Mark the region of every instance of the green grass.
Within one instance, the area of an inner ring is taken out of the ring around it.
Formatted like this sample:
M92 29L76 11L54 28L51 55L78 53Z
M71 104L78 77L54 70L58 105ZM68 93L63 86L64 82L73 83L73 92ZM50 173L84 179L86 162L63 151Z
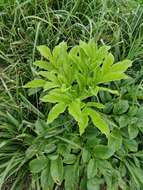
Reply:
M22 87L27 81L31 80L35 77L36 73L35 69L32 64L33 61L40 58L36 47L41 44L47 45L52 49L62 41L66 41L70 47L78 44L79 40L87 41L92 38L100 45L105 44L111 46L111 50L115 57L116 61L128 58L133 61L133 67L127 72L134 78L132 79L110 85L120 90L121 94L121 99L128 100L131 109L136 106L141 111L139 111L142 116L143 86L143 63L142 59L143 55L143 1L127 0L49 0L0 0L0 186L3 190L8 188L6 184L14 190L20 190L25 186L31 185L31 190L40 190L40 184L37 174L31 183L31 174L29 170L29 160L25 160L25 152L33 142L33 138L39 138L34 127L36 120L40 119L45 120L49 109L51 105L44 105L39 100L39 92L30 92L32 96L28 96L28 91ZM118 166L123 167L122 172L127 172L126 180L130 190L140 190L143 188L142 179L142 172L135 172L139 168L143 168L142 154L136 152L142 150L142 127L140 127L140 131L135 140L134 148L138 143L140 148L136 151L119 152L109 160L114 170L116 176L119 170ZM60 138L64 136L65 143L76 142L77 139L72 139L73 135L78 136L78 132L67 128L64 132L58 135L53 128L51 129L54 137L51 141L57 140L57 135ZM109 107L117 103L118 99L109 96L101 93L99 99ZM119 126L119 117L114 115L112 112L108 115L115 125ZM98 134L97 142L101 141L104 143L107 141ZM82 140L86 141L93 131L89 131ZM127 139L127 129L123 129L122 133L125 139ZM67 118L68 124L73 126L74 122L71 118ZM120 120L124 119L124 113ZM142 156L136 157L137 153ZM125 143L127 147L132 146ZM58 139L60 143L63 139ZM29 190L26 186L24 190ZM133 119L137 116L132 115ZM55 127L59 124L53 124ZM125 157L121 156L125 153ZM128 190L128 186L124 189ZM80 145L83 146L82 142Z

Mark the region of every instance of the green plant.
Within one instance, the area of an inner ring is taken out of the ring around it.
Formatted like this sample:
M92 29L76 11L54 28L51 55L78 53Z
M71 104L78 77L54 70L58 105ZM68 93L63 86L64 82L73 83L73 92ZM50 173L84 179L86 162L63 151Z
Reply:
M87 43L80 41L79 45L74 47L68 51L67 43L63 42L55 47L52 53L48 47L42 45L37 47L43 57L47 59L49 62L42 60L34 62L34 64L44 70L37 73L44 78L36 79L29 82L24 86L27 88L37 88L41 87L45 90L42 94L41 101L45 102L56 103L49 113L47 122L50 123L66 110L67 107L69 114L71 114L78 123L80 131L80 134L83 134L88 124L89 116L90 116L95 126L103 133L108 136L110 131L108 126L99 113L96 109L100 109L104 108L104 105L96 101L97 95L100 91L107 91L114 94L118 94L117 90L111 90L106 84L109 82L117 80L126 79L127 75L124 73L131 64L131 60L126 60L119 62L115 64L113 55L108 52L109 48L108 46L103 46L99 48L97 46L93 40L92 40Z

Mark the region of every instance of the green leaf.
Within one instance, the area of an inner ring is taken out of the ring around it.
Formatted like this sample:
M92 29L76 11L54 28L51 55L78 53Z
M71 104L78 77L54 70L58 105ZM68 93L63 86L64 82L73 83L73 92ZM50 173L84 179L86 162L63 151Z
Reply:
M108 137L110 131L108 125L102 118L99 113L98 114L95 110L88 108L87 111L92 120L93 124L103 133Z
M59 157L55 160L51 160L51 168L50 166L51 175L53 179L56 184L61 185L61 184L63 180L63 173L64 175L63 171L64 172L62 159Z
M128 77L126 74L118 72L108 72L108 73L103 75L102 77L101 75L101 79L99 79L98 83L102 83L114 81L123 79L127 79Z
M93 56L95 56L94 59L95 59L93 63L95 64L91 65L96 68L100 66L102 63L104 58L108 55L108 50L111 48L108 46L104 45L102 46L98 49L96 54Z
M117 64L112 64L114 60L111 54L107 54L109 55L106 57L104 62L103 63L102 70L98 76L99 78L97 79L98 83L109 82L111 81L125 79L129 77L125 74L124 73L127 69L129 67L133 64L132 63L130 60L125 60L121 62L115 63Z
M141 150L133 154L136 155L134 156L141 158L142 160L143 156L143 150Z
M103 112L107 114L111 113L111 112L113 108L113 103L111 102L107 102L109 103L106 103L104 107Z
M68 104L70 101L70 100L69 96L64 93L60 92L51 91L50 93L46 95L39 99L44 102L56 103L59 102L57 103L61 102L66 103Z
M136 124L131 124L133 125L129 125L128 128L128 132L130 139L132 139L136 138L139 132L138 127L137 128Z
M119 130L115 129L109 134L108 143L109 148L113 148L114 151L115 149L115 151L120 149L122 145L122 139L121 132Z
M53 66L49 63L47 61L39 60L40 61L36 61L32 64L42 69L50 71L52 70Z
M76 78L79 88L80 91L83 91L84 87L86 84L86 79L82 74L78 72L77 74L76 72Z
M85 104L87 105L85 106L94 107L95 107L99 109L103 109L105 106L103 104L96 102L89 102Z
M54 183L54 182L51 176L50 171L49 164L41 173L41 185L43 189L44 190L48 190L53 189Z
M112 65L114 61L114 57L110 52L105 58L104 63L103 61L102 72L104 73L109 72L110 68Z
M136 140L132 139L128 140L130 139L124 139L123 142L128 151L135 152L137 152L138 148L138 142Z
M137 124L138 129L143 133L143 119L141 118L142 119L138 119Z
M48 126L43 120L38 119L35 124L35 130L38 135L43 134L44 134Z
M115 114L119 115L124 113L127 112L128 108L129 110L129 105L127 100L122 100L118 101L114 106L114 110L113 108L114 115Z
M72 102L69 106L68 108L69 112L77 122L82 122L81 118L82 120L81 115L82 115L81 110L81 103L79 99L77 99L73 101Z
M44 86L44 91L54 88L56 88L60 86L60 85L54 82L46 82Z
M106 91L112 94L119 95L119 92L116 90L112 90L108 88L104 87L99 87L99 91Z
M127 59L128 60L124 60L113 65L112 68L112 72L120 72L118 71L122 72L126 71L128 68L132 66L132 61L131 61Z
M48 154L53 153L56 149L57 148L55 144L51 143L47 144L46 144L44 148L44 152Z
M67 165L64 167L65 171L64 175L65 183L65 189L68 190L73 190L77 189L78 184L79 180L79 164L75 163L74 165Z
M141 168L136 168L138 167L133 166L133 169L134 173L142 185L143 185L143 180L142 182L143 176L143 172Z
M124 114L125 115L121 115L119 118L119 122L120 128L126 127L130 122L130 120L129 116Z
M91 156L90 151L89 153L88 149L84 148L82 150L82 157L83 163L87 163L89 160Z
M38 173L42 171L47 165L48 164L48 160L46 159L42 159L38 158L40 159L35 159L33 160L29 163L30 169L32 173Z
M50 123L59 116L59 114L63 113L65 110L67 106L65 103L59 103L55 105L50 111L48 117L47 123Z
M39 149L39 146L38 148L36 144L32 145L26 150L26 159L30 159L34 156L35 156Z
M138 108L136 116L141 119L142 119L143 111L143 105L139 105L141 106Z
M103 183L103 180L100 178L101 179L97 178L91 178L93 179L89 179L87 182L87 190L98 190L102 189L100 188L102 183Z
M73 164L76 160L76 156L73 154L65 154L64 157L63 162L66 164Z
M114 153L114 151L112 147L111 148L106 145L96 145L94 149L94 156L97 158L103 159L107 159L111 157Z
M42 76L51 81L56 82L57 82L57 78L55 74L51 71L52 72L46 71L41 71L37 73Z
M81 135L84 133L86 128L88 124L89 119L87 114L86 113L82 113L81 118L82 119L78 122L80 134Z
M29 82L25 85L24 84L24 88L36 88L43 87L45 85L46 81L41 79L36 79L34 80L33 80Z
M46 46L45 45L41 45L37 47L37 49L43 57L49 60L51 60L52 56L50 49Z
M89 179L95 177L95 176L97 173L97 169L96 160L94 159L90 159L88 164L87 167L87 178Z

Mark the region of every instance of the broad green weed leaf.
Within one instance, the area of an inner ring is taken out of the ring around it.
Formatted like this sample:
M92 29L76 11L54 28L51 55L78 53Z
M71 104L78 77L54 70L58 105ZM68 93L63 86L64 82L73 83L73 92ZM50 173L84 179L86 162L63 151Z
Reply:
M46 81L41 79L36 79L34 80L29 82L25 85L23 86L26 88L36 88L43 87L45 85Z
M100 178L101 179L97 178L90 178L92 179L88 179L87 184L87 190L98 190L102 189L100 188L102 183L103 183L103 180Z
M102 118L99 113L98 113L94 110L90 108L88 108L87 111L92 120L93 124L103 133L108 137L110 130L108 125L105 121L103 118L102 120Z
M128 128L128 132L130 139L132 139L136 138L139 132L138 128L136 124L131 124L133 125L129 125Z
M79 86L79 90L82 91L83 91L84 87L86 83L86 79L82 74L78 73L76 75L76 79Z
M46 123L43 121L39 119L38 119L35 124L35 129L36 133L40 135L40 134L44 134L47 128Z
M66 94L61 92L51 91L50 93L46 95L41 98L41 101L46 102L55 103L59 102L68 103L70 102L70 98L69 98L67 94L66 96Z
M65 189L68 190L73 190L77 189L76 187L78 186L79 176L79 164L75 163L74 165L66 165L64 168L65 172L64 173L65 185Z
M114 61L114 57L110 52L105 58L104 63L103 61L102 72L105 73L107 72L111 69L110 68L112 65Z
M115 151L120 149L122 145L122 139L121 132L118 130L115 129L109 134L108 143L109 148L113 148L114 151L115 149Z
M96 102L89 102L85 105L91 107L95 107L99 109L103 109L105 106L103 104Z
M119 71L123 73L125 71L130 67L132 66L132 61L128 60L124 60L124 61L119 62L113 65L112 68L112 72L119 72Z
M87 114L83 113L82 113L81 117L81 121L78 122L80 134L81 136L85 131L85 130L88 125L88 123L89 119Z
M111 112L113 108L113 103L111 102L112 103L109 102L107 103L106 103L104 107L103 112L107 114L111 113Z
M129 116L124 114L120 116L118 122L119 120L119 124L120 128L126 127L129 123L130 125L130 118L128 117Z
M59 103L55 105L50 111L48 115L48 118L47 123L50 123L59 116L59 114L63 113L65 110L67 106L65 103Z
M99 91L106 91L112 94L119 95L119 92L116 90L112 90L108 88L104 87L99 87Z
M88 119L89 121L88 117L88 113L87 115L84 110L82 113L81 108L81 103L79 99L78 99L74 101L70 104L69 105L68 109L70 114L72 115L74 119L78 122L80 134L81 135L83 134L88 124Z
M76 160L76 156L73 154L65 154L64 156L63 163L68 164L74 164Z
M89 160L91 156L90 151L88 149L84 148L82 150L82 157L83 163L87 163Z
M38 74L44 77L50 81L56 82L54 81L58 82L57 79L56 75L54 73L47 71L41 71L39 72L38 73Z
M94 155L96 158L103 159L107 159L111 157L114 153L114 150L106 145L96 145L94 149Z
M68 108L69 112L74 118L77 122L81 122L82 124L82 119L81 114L82 116L81 109L81 103L79 99L77 99L73 101L72 102L69 106Z
M47 70L50 71L53 69L53 66L49 63L47 61L39 60L40 61L36 61L32 64L40 68L41 69Z
M115 114L119 115L124 113L129 109L129 105L127 100L119 100L119 102L118 102L114 105L114 109L113 110L114 114Z
M56 184L61 185L61 184L63 180L64 171L62 159L59 157L55 160L51 160L51 165L50 169L51 175L53 179Z
M141 150L135 153L134 154L136 157L143 158L143 150Z
M56 83L52 82L46 82L44 86L44 91L55 88L59 87L60 85Z
M136 140L132 139L123 139L123 143L129 152L131 151L132 152L137 152L138 148L138 142Z
M43 189L44 190L48 190L53 189L54 183L54 182L51 176L50 171L49 165L47 165L47 166L41 173L41 185Z
M38 148L36 144L35 144L33 145L32 145L27 149L25 153L26 155L26 159L30 159L34 156L35 156L39 149L39 146Z
M101 46L97 51L96 58L93 63L93 66L91 67L95 68L99 67L102 63L104 58L107 56L108 52L108 50L111 48L109 46L103 45L105 46Z
M43 57L49 60L51 60L52 56L50 49L46 46L45 45L41 45L37 47L37 49Z
M39 158L32 160L29 164L31 172L34 173L38 173L42 171L48 164L48 160L46 159L39 159L41 158L37 159Z
M87 178L89 179L95 177L95 176L97 173L97 169L96 160L94 159L90 159L88 164L87 167Z
M98 83L102 83L114 81L123 79L127 79L128 77L126 74L118 72L109 72L100 76L102 77L98 79Z

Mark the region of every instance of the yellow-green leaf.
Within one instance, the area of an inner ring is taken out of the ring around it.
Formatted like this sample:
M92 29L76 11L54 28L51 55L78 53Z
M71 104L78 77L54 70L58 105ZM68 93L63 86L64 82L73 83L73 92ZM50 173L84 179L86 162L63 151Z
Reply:
M109 127L107 123L105 121L100 115L99 113L98 113L94 110L90 108L87 108L87 111L92 120L93 124L103 133L108 137L108 136L110 132Z
M110 68L114 61L114 57L110 52L105 58L104 63L103 61L102 72L104 73L108 72L110 69Z
M47 46L43 45L41 45L37 47L37 49L43 57L44 57L49 60L52 58L52 55L50 50Z
M43 87L45 85L46 81L41 79L36 79L34 80L33 80L29 82L25 85L24 84L24 88L36 88Z
M56 83L52 82L46 82L44 86L44 91L54 88L58 87L60 86Z
M79 99L74 100L71 104L70 104L68 108L69 112L74 118L77 122L82 122L81 117L82 113L81 115L81 103Z
M38 61L33 62L33 66L34 65L40 68L41 69L42 69L46 70L51 71L53 67L52 66L51 64L46 61L40 60Z
M119 62L113 65L112 66L111 70L112 68L112 72L119 72L119 71L123 73L125 71L130 67L132 66L132 61L128 60L124 60L124 61Z
M59 116L59 114L63 113L65 110L67 106L66 104L61 102L61 103L56 104L50 111L49 113L47 122L50 123Z

